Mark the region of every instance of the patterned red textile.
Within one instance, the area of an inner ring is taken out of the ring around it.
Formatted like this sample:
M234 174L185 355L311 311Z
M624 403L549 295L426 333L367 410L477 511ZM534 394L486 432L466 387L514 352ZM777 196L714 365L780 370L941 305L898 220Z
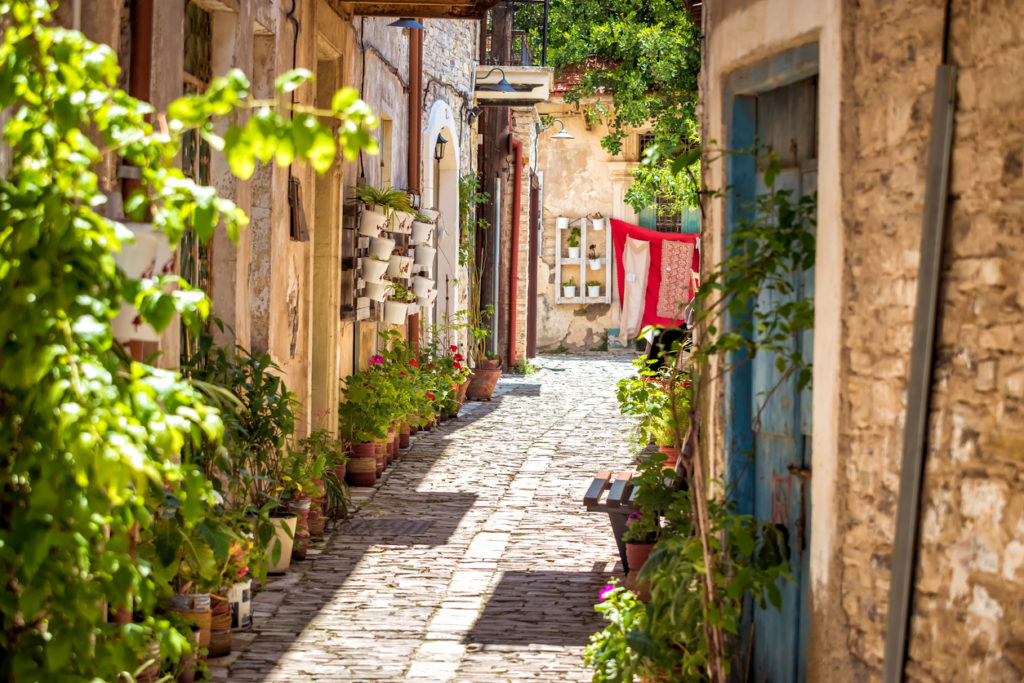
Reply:
M627 237L650 242L650 269L646 288L644 312L641 324L643 328L652 324L670 327L680 324L682 320L682 309L666 299L661 302L662 314L679 309L678 318L659 315L659 298L662 293L663 251L663 242L678 242L696 246L698 234L669 233L650 230L613 218L610 222L616 259L616 273L619 293L624 291L623 249ZM691 272L699 273L699 251L693 247L678 247L672 246L667 263L672 263L678 256L692 249ZM671 277L672 282L667 282L664 288L666 297L678 296L683 285L681 272L679 277ZM695 293L690 286L686 301L691 300Z

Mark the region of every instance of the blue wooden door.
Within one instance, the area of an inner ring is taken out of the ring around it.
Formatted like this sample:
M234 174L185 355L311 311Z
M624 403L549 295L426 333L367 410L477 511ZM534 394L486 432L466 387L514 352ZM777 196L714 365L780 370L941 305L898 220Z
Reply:
M768 683L802 683L806 678L808 553L810 524L811 402L810 390L798 391L795 376L784 377L777 367L775 353L760 353L753 359L750 384L754 457L753 509L756 519L768 521L781 531L787 545L794 581L780 581L782 609L757 610L754 619L752 679ZM812 78L757 96L757 136L763 148L776 155L783 167L774 184L775 191L788 191L792 200L816 190L817 180L815 145L816 82ZM759 294L757 306L774 308L789 301L813 297L813 270L790 273L791 293L765 289ZM797 351L808 361L812 360L813 332L807 332L789 341L786 352ZM757 194L766 193L763 174L757 177Z

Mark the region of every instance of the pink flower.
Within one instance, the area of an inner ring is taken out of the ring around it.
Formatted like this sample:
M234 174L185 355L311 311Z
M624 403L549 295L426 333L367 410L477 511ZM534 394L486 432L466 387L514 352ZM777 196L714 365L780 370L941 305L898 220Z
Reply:
M383 356L379 354L375 354L369 358L369 363L372 365L376 365L383 364L384 360Z
M599 593L599 601L603 602L608 598L609 594L617 588L613 585L608 583Z
M637 512L633 512L627 517L626 523L627 527L631 525L631 523L638 520L642 518L641 514Z

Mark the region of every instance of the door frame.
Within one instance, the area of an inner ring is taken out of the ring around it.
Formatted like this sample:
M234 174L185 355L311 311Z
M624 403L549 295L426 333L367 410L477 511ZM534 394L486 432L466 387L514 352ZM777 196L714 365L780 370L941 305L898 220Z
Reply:
M757 117L757 95L818 75L819 71L819 46L817 42L810 42L781 52L733 72L726 77L723 90L723 123L726 130L726 148L729 152L753 148L756 143ZM753 363L745 363L747 353L740 351L728 360L738 367L724 376L725 398L723 408L725 443L725 481L740 514L754 515L756 471L748 459L754 444L753 422ZM750 155L725 155L726 187L723 245L727 244L734 227L740 219L749 217L748 207L755 197L757 189L757 171L755 159ZM803 571L800 589L803 594L802 609L798 614L801 630L797 656L806 668L807 661L808 607L807 593L810 580L809 572ZM726 316L725 327L735 329L737 319ZM745 637L743 643L739 657L746 658ZM802 558L805 566L810 552L809 545ZM811 494L809 485L804 496ZM745 614L745 622L752 618ZM807 529L812 528L808 518Z

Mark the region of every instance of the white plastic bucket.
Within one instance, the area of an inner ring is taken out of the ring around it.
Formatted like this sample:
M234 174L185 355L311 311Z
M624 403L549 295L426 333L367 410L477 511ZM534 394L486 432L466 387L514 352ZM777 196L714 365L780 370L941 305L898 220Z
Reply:
M388 324L396 325L405 323L409 307L407 302L389 301L384 302L384 322Z
M411 240L413 245L430 245L432 238L434 226L432 224L419 222L414 222L412 225L412 235Z
M416 295L419 297L427 296L428 291L433 288L434 280L418 275L413 278L413 289Z
M362 260L362 278L368 282L378 282L382 280L389 266L389 261L376 260L368 257Z
M569 225L569 218L560 216L556 218L556 229L567 229Z
M385 299L392 289L391 283L387 282L367 282L364 288L364 292L368 298L374 301L381 302L385 300Z
M378 237L388 228L389 220L385 214L366 208L360 214L359 234L371 237Z
M563 294L564 298L575 298L576 294L576 287L572 287L564 286L563 289Z
M371 256L375 256L379 259L386 260L390 258L394 250L396 242L394 240L382 237L375 237L370 239L370 252Z
M413 261L411 257L399 255L392 255L388 265L387 276L393 278L409 278L411 268Z
M393 220L392 231L396 233L408 234L412 230L412 226L415 219L415 214L398 211L393 212Z
M588 286L587 289L589 297L601 297L601 286Z
M576 259L580 258L580 247L573 247L569 246L568 249L568 259Z
M592 259L588 260L591 270L601 270L602 266L602 261L599 257L598 259Z
M420 245L415 247L415 265L432 266L436 253L436 249L432 247Z
M593 226L594 231L600 231L604 230L605 224L605 218L596 218L592 220Z

